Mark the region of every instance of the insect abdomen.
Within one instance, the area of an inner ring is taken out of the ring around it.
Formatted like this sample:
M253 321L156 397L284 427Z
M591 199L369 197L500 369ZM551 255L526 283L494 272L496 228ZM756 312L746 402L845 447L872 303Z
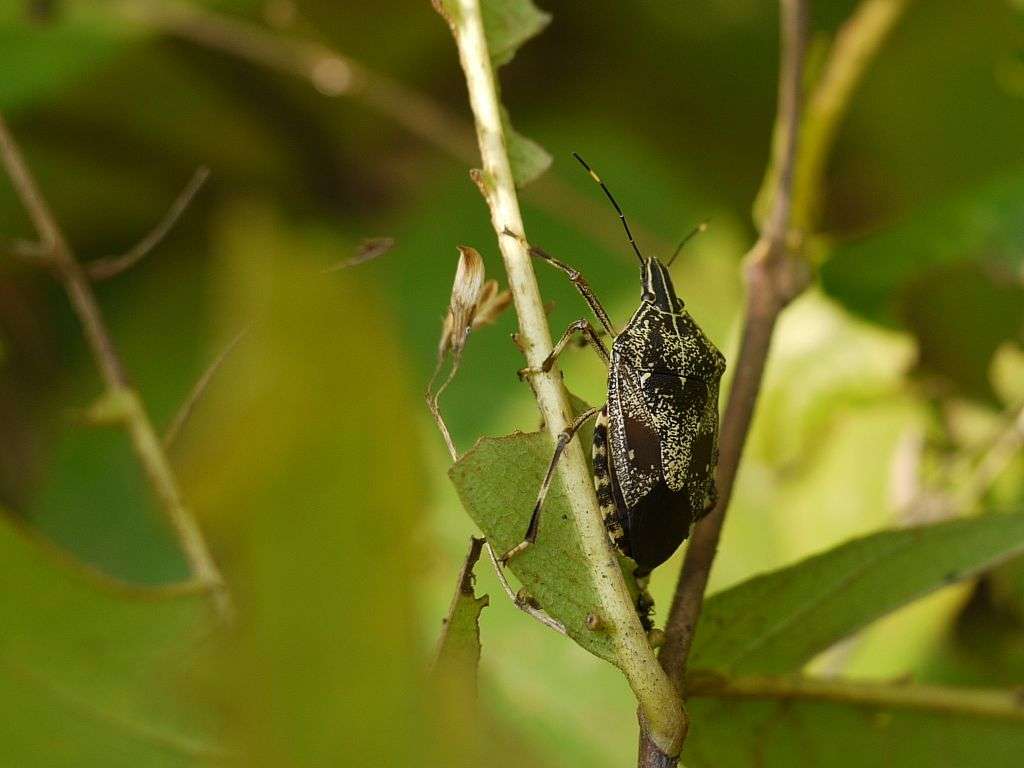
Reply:
M615 547L621 550L625 533L615 501L609 465L608 452L607 417L607 405L597 415L593 436L592 451L595 490L606 529Z
M606 529L614 547L620 552L628 556L628 542L614 491L608 455L607 405L598 414L595 426L592 447L594 485ZM654 627L651 615L655 604L646 590L650 572L638 568L634 571L639 592L635 606L642 625L646 632Z

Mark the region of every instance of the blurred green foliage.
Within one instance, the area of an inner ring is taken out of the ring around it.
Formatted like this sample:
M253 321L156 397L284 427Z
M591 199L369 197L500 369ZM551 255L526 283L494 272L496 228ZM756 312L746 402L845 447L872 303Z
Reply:
M164 737L215 746L249 765L317 765L335 754L354 766L385 754L392 763L452 764L484 748L494 761L622 765L635 751L634 701L616 670L526 618L505 600L485 561L477 566L478 593L492 595L483 617L479 721L460 731L485 734L473 745L437 738L468 712L457 699L445 712L432 711L427 671L469 535L477 531L446 478L447 456L422 403L460 242L479 248L497 279L503 276L485 208L462 163L417 138L358 98L327 98L302 81L124 20L115 2L0 2L0 103L59 219L84 260L125 250L159 219L197 165L210 166L213 178L161 247L138 268L96 288L129 371L159 425L166 425L210 360L248 322L254 327L218 376L171 455L234 588L245 620L229 638L209 640L210 619L196 597L102 583L7 523L0 532L0 678L4 737L18 765L186 765ZM819 242L821 283L783 316L713 581L716 591L867 533L928 519L929 499L956 497L1020 403L1020 367L1001 368L1023 343L1019 137L1024 133L1024 18L1018 2L918 0L887 43L855 98L828 172ZM630 6L602 1L555 8L549 27L502 68L503 98L516 124L556 158L551 170L521 193L530 239L582 269L619 323L637 302L636 273L612 212L567 155L577 149L600 169L650 252L665 252L698 220L714 220L674 265L677 288L713 339L733 358L741 292L737 262L753 237L749 212L767 156L775 96L775 4L717 0ZM135 584L180 584L186 567L120 431L86 427L73 416L101 391L68 303L47 274L3 255L0 267L0 501L9 514L96 569ZM1018 561L875 623L811 664L868 680L904 673L934 684L1007 688L1023 683L1024 578ZM941 749L952 764L1011 764L1020 724L982 725L915 713L701 700L694 711L706 729L692 744L694 765L798 764L809 744L835 755L872 727L908 762ZM202 5L264 25L274 34L320 40L415 89L460 118L468 116L461 73L448 31L425 0L382 0L374 4L225 0ZM538 425L532 398L514 374L520 364L510 315L471 337L459 375L441 402L457 445ZM1024 463L1017 451L972 509L1021 509ZM561 274L537 271L557 330L586 309ZM565 355L566 380L589 403L604 399L601 365L585 353ZM373 234L396 237L394 251L351 272L320 274ZM0 182L0 236L28 237L32 232L9 186ZM827 38L856 3L814 4L813 29ZM663 619L680 556L655 573L651 587Z

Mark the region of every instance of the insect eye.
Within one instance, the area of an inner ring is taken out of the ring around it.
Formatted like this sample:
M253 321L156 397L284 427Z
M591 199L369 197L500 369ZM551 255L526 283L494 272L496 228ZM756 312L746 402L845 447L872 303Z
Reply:
M650 292L644 292L641 297L643 301L650 302L655 302L655 295Z

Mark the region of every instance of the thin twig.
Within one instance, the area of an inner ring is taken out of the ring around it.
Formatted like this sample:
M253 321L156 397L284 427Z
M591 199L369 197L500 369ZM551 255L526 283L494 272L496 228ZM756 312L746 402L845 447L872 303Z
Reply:
M95 298L89 278L66 241L49 207L41 194L5 121L0 114L0 156L19 198L28 212L55 273L65 289L75 312L82 324L85 337L106 387L105 397L120 404L122 419L130 434L136 454L180 542L194 577L209 588L219 615L228 620L231 615L231 600L222 577L212 558L197 522L182 500L177 482L141 399L129 383Z
M525 233L507 152L496 83L484 32L479 0L434 0L436 8L446 17L454 33L474 115L483 168L480 179L507 273L519 322L518 340L529 366L539 367L553 347L550 332L525 239ZM678 755L685 730L685 716L669 680L658 665L637 616L617 562L613 557L599 512L593 484L579 441L568 443L558 471L588 566L614 646L618 664L636 695L651 740L665 754ZM569 399L559 373L554 370L530 378L547 429L554 438L568 426L573 416ZM521 237L505 237L506 228Z
M658 655L661 664L684 700L686 663L692 644L746 437L751 424L777 318L784 306L803 289L807 280L806 268L789 253L788 241L796 147L799 134L803 63L806 46L807 10L805 0L780 0L780 67L774 156L769 168L775 179L771 208L760 235L744 259L747 296L740 345L720 434L720 454L716 477L718 496L716 508L693 528L665 626L665 641ZM667 765L651 758L649 747L641 740L639 765L644 768Z
M316 41L284 36L243 19L229 16L191 3L178 0L109 0L110 4L124 19L229 55L259 66L304 80L326 97L355 97L416 135L464 162L473 162L475 154L472 130L461 120L452 115L434 101L363 65L335 49Z
M125 272L148 255L166 236L179 220L210 175L209 168L201 167L194 174L186 186L172 204L165 215L152 230L129 251L121 255L109 256L94 260L84 266L90 278L95 281L106 280Z
M164 433L162 443L165 450L170 450L176 441L198 402L202 397L216 374L236 347L249 333L252 327L251 321L230 340L224 348L204 371L195 383L186 398L179 407Z

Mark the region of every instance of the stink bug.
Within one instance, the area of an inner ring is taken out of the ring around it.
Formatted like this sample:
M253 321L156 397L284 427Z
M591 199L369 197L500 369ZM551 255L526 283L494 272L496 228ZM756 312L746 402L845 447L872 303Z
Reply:
M672 284L668 268L686 241L705 226L701 225L682 241L667 263L641 255L622 210L602 180L580 156L573 153L613 204L641 267L642 301L620 334L616 332L607 313L580 273L541 249L528 245L530 254L556 267L570 278L612 340L610 355L591 322L584 318L570 325L539 369L522 369L521 376L550 370L557 357L578 332L608 364L607 403L582 414L560 434L523 541L501 557L506 562L537 540L542 506L559 459L566 445L586 421L597 416L592 449L594 482L605 524L614 547L637 562L636 577L642 582L652 569L666 561L687 537L693 524L715 506L716 494L714 475L718 457L718 404L720 380L725 369L725 359L685 309ZM650 599L642 594L637 607L647 628ZM519 237L506 229L505 236Z

